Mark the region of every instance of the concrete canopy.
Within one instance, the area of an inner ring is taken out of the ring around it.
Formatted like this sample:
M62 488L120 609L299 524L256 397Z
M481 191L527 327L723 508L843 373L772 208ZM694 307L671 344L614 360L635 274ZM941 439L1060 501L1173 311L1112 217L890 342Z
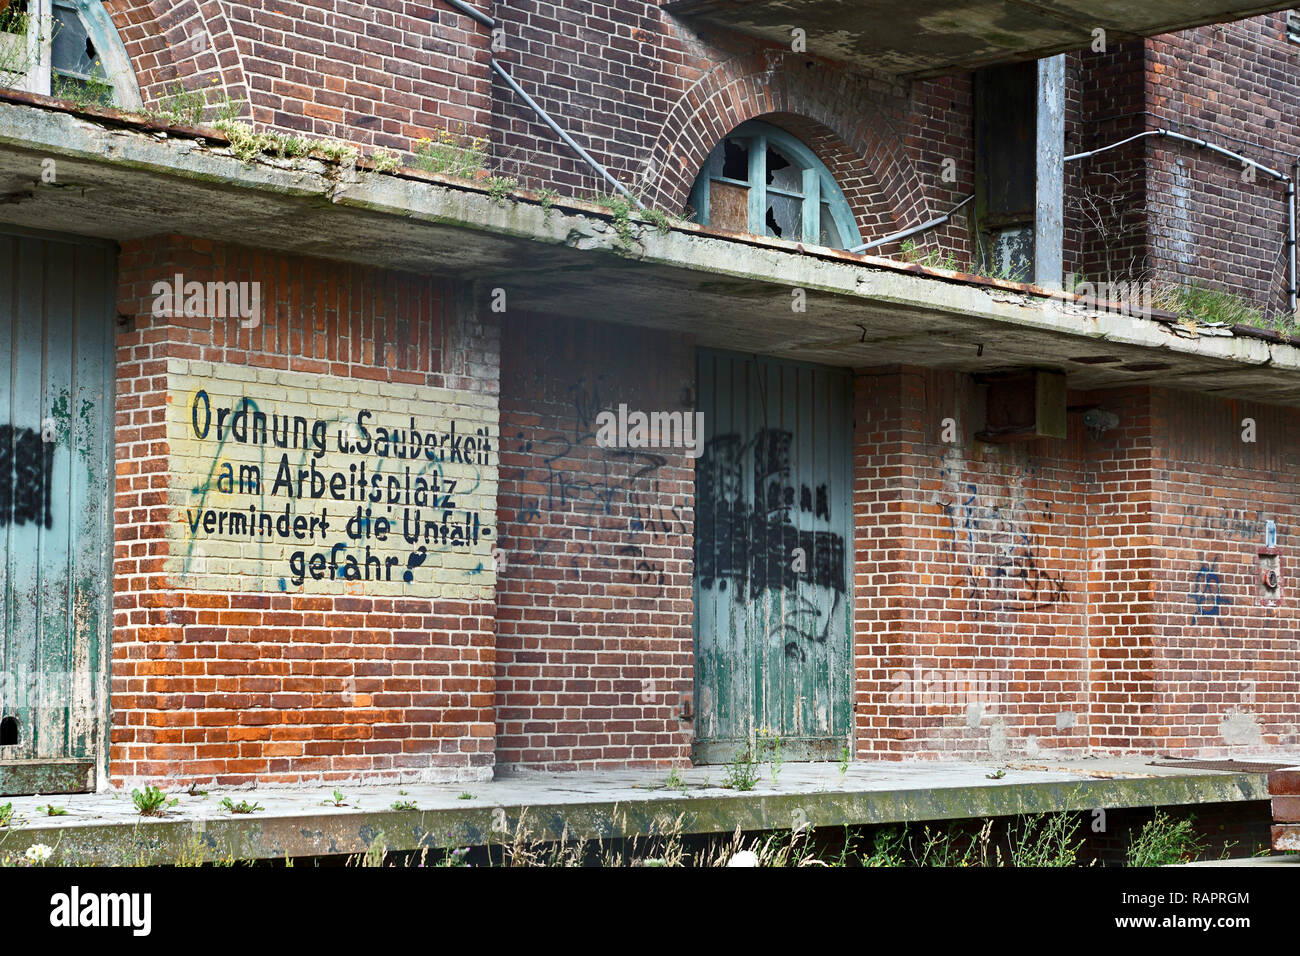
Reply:
M1007 282L982 280L761 237L733 235L682 223L664 231L647 222L618 222L602 207L558 198L551 206L528 192L495 199L482 186L407 170L391 174L312 159L242 162L213 131L162 131L121 115L65 112L64 107L14 95L0 101L0 225L117 240L176 234L474 282L484 309L496 287L507 289L510 310L583 317L691 333L699 344L850 367L904 364L977 372L1029 367L1062 369L1075 389L1150 383L1300 407L1300 348L1272 333L1192 333L1167 316L1145 318L1081 309L1073 298ZM44 182L48 159L54 161L55 182Z
M1292 4L1254 0L936 0L926 3L898 3L893 0L669 0L662 7L692 23L752 35L789 47L794 29L804 30L809 53L890 73L923 76L1042 57L1091 46L1096 29L1105 29L1108 44L1287 9Z

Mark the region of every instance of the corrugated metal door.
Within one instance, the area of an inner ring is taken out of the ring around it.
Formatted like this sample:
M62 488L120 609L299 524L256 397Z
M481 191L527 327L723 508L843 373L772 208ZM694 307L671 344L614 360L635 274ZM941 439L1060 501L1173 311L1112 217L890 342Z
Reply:
M845 370L702 350L698 361L699 407L704 413L706 446L696 465L695 612L697 717L694 760L704 763L727 762L759 733L779 736L784 759L838 759L850 737L852 689L850 557L852 553L850 374Z
M0 353L8 358L0 366L0 587L3 598L3 638L0 642L0 793L76 791L94 786L94 767L100 754L106 695L109 594L110 507L114 488L111 458L112 389L112 323L116 266L114 249L103 243L0 233Z

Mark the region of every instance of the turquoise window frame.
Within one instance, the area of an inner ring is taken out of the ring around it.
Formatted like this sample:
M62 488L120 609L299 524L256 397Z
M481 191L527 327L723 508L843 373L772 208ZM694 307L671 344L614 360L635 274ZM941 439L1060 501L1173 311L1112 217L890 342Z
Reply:
M742 124L726 135L711 151L692 188L689 201L701 225L710 225L709 184L714 180L748 188L748 223L750 233L767 236L766 214L769 192L801 198L802 203L801 237L787 239L820 246L821 206L826 203L839 234L840 244L834 248L849 249L863 241L848 201L827 168L805 144L790 133L765 122L753 120ZM746 140L749 145L748 176L744 181L709 175L709 166L727 140ZM803 169L802 194L769 187L766 182L766 155L770 145Z
M99 64L102 75L90 78L113 89L114 106L125 109L140 109L142 104L134 70L124 45L111 18L99 0L59 0L60 4L66 6L77 14L95 46L100 58ZM82 79L74 74L68 74L75 79Z
M91 76L53 70L54 0L29 0L27 9L31 19L27 37L28 58L21 73L7 77L7 83L15 88L44 95L55 95L58 91L57 82L61 77L80 84L95 83L107 90L111 87L112 105L125 110L141 110L142 102L134 70L124 45L110 16L99 0L59 0L60 5L76 16L94 45L98 56L97 70Z

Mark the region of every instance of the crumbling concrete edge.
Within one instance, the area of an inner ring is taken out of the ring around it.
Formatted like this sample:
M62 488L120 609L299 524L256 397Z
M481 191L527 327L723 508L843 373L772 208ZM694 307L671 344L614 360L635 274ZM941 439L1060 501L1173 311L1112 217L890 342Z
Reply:
M46 823L40 820L0 831L0 857L20 858L28 847L42 843L53 848L52 865L146 865L363 854L379 843L391 852L511 843L521 831L532 843L567 839L610 839L669 832L696 835L788 829L807 824L815 828L969 819L1068 811L1268 800L1265 774L1242 773L1124 778L889 791L834 791L792 794L720 792L715 788L700 796L665 790L634 801L472 806L413 811L348 809L308 814L213 816L197 820L142 819L137 822Z
M1101 311L1084 311L1061 295L1008 282L962 281L960 276L936 276L899 264L759 237L731 237L691 224L674 224L665 229L644 221L619 222L612 213L581 200L557 199L548 205L525 191L495 197L483 186L410 170L382 173L314 158L278 159L263 157L249 164L237 158L223 142L210 143L188 130L176 136L34 105L0 100L0 145L42 156L64 156L254 192L259 191L317 205L572 248L635 264L639 262L785 288L864 300L916 311L935 311L964 316L992 327L1010 325L1052 330L1063 335L1195 356L1238 368L1265 367L1288 373L1300 372L1300 347L1258 336L1213 336L1186 338L1169 333L1166 321ZM282 251L303 252L289 244Z

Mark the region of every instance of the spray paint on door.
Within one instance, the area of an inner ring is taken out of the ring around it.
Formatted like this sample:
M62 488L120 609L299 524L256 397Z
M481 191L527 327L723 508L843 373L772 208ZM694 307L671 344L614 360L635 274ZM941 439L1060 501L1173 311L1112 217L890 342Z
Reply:
M725 762L760 735L780 737L784 759L838 759L850 736L852 691L850 554L852 540L850 374L844 370L701 350L699 361L700 407L705 417L705 449L696 465L695 614L697 719L694 760L706 763Z
M110 507L114 487L111 446L115 250L109 243L0 234L0 351L9 361L0 364L0 595L3 601L0 641L0 794L69 792L93 788L96 765L102 766L110 603L109 598Z

